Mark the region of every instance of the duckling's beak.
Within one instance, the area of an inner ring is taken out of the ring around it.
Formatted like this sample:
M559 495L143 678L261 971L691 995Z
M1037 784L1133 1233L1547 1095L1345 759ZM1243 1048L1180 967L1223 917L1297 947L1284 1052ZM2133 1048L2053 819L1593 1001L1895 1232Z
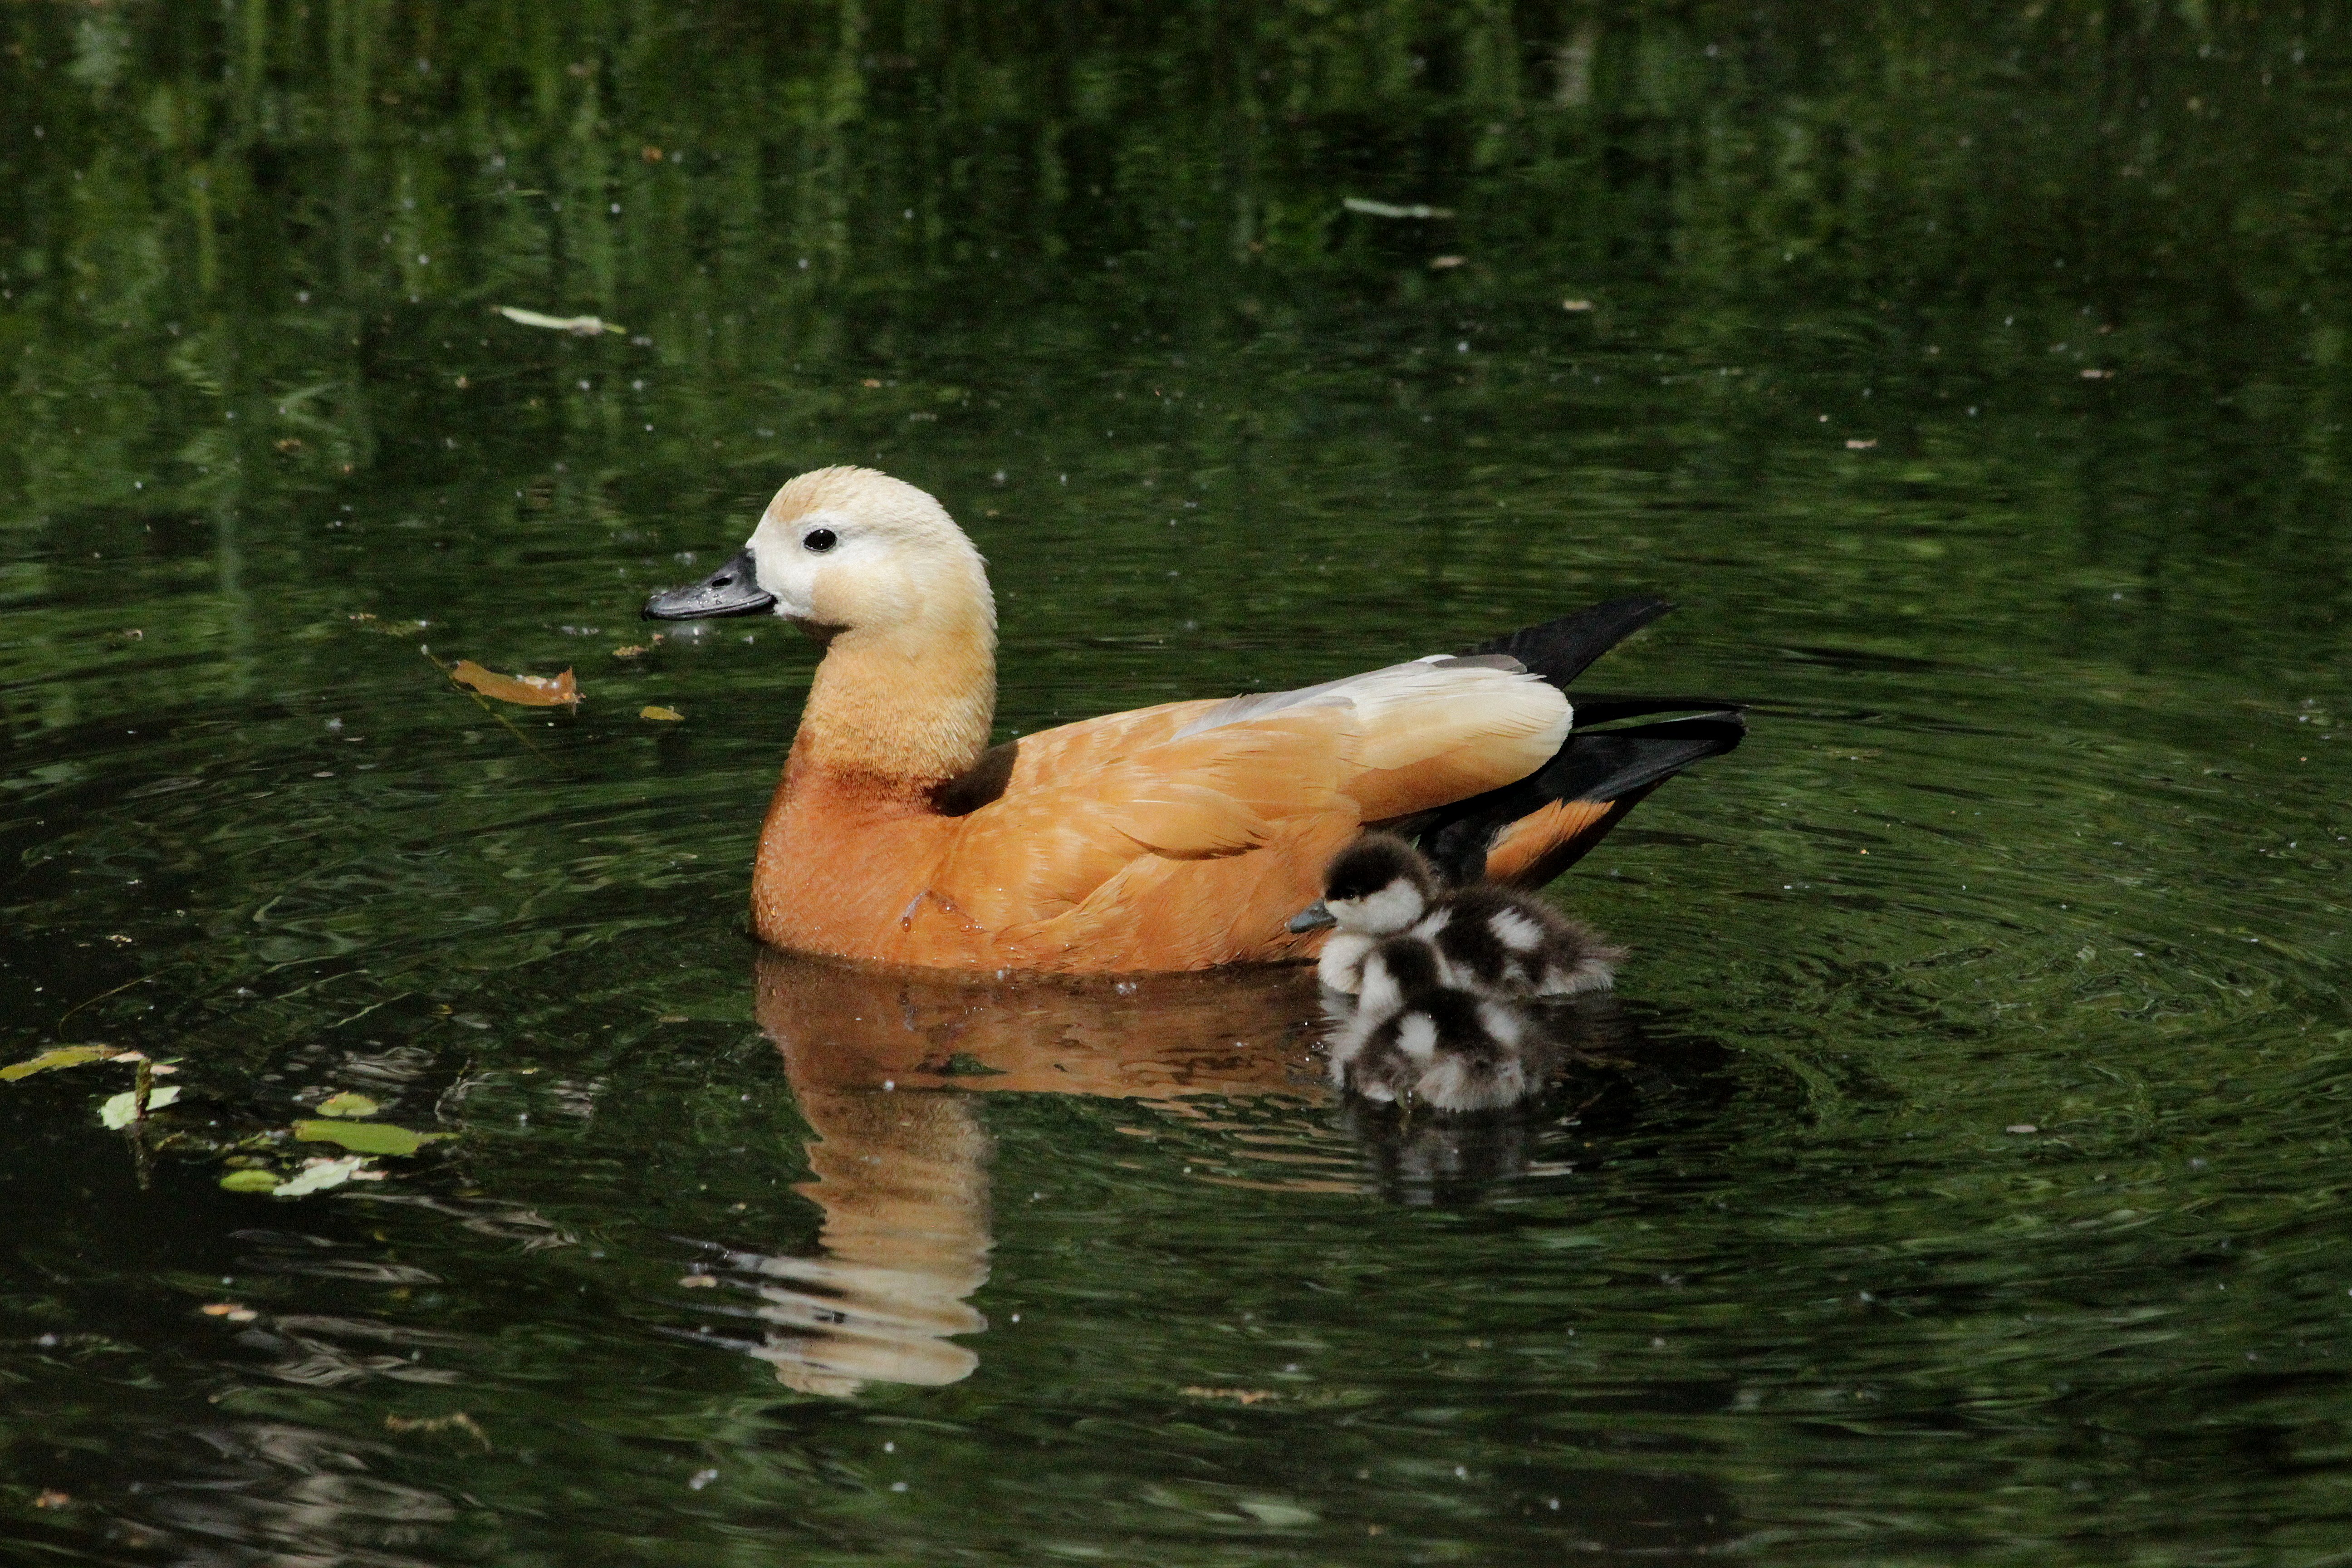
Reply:
M1301 934L1335 926L1338 922L1323 900L1318 900L1286 921L1286 931L1296 934Z
M773 608L775 597L759 586L752 551L748 546L700 583L655 593L647 601L641 615L646 619L689 620L763 613Z

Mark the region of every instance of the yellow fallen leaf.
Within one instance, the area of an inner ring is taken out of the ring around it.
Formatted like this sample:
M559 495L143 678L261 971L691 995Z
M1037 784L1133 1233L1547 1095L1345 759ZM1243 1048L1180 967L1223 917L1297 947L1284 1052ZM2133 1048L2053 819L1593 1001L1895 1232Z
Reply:
M582 699L573 673L569 668L555 677L511 676L493 672L470 660L461 660L448 672L453 682L496 700L523 706L576 706Z
M79 1065L89 1061L110 1059L124 1054L117 1047L100 1045L85 1045L52 1048L33 1058L0 1068L0 1081L14 1081L46 1070Z
M661 706L648 705L641 709L639 717L645 720L665 721L683 721L683 715L676 710Z
M1589 311L1594 309L1594 302L1587 299L1568 299L1563 301L1563 310L1571 312L1580 312Z

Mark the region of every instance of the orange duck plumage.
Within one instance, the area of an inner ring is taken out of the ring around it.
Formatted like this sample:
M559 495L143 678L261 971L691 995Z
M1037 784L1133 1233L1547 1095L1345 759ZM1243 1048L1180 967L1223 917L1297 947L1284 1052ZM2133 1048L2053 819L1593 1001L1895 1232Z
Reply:
M758 847L751 898L756 935L775 947L910 965L1107 973L1178 970L1311 958L1321 936L1288 925L1318 895L1324 865L1368 825L1417 833L1453 875L1540 886L1606 831L1633 800L1689 761L1738 743L1737 713L1598 733L1617 750L1583 756L1562 685L1609 644L1668 607L1661 600L1624 600L1504 639L1473 656L1415 660L1297 691L1175 703L1089 720L989 747L995 693L995 612L981 555L929 494L873 470L835 467L798 476L773 497L744 552L701 583L654 595L645 612L655 619L769 613L793 619L824 649ZM1617 705L1628 713L1729 706L1675 700ZM1678 740L1640 742L1638 737L1681 730Z

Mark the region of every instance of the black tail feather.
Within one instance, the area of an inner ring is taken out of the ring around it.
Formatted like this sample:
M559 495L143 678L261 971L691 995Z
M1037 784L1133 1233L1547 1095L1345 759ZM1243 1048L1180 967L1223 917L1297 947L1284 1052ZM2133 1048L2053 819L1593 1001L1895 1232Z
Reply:
M1664 697L1607 694L1581 691L1572 694L1574 728L1580 734L1600 725L1613 723L1628 719L1674 713L1709 716L1743 710L1744 705L1721 697L1701 696L1669 696Z
M1744 737L1747 726L1737 711L1721 711L1705 716L1592 732L1577 730L1549 763L1520 785L1531 786L1538 805L1557 801L1609 801L1667 778L1703 759L1734 750Z
M1696 717L1596 731L1577 729L1550 761L1528 778L1454 805L1421 825L1421 847L1449 881L1463 885L1484 879L1488 849L1507 826L1554 802L1631 802L1696 762L1734 750L1745 736L1746 725L1737 708L1718 705L1718 710ZM1577 716L1582 720L1588 709L1580 703ZM1676 700L1675 708L1696 706Z
M1557 687L1565 687L1619 641L1675 608L1671 602L1651 596L1630 596L1590 606L1547 623L1492 639L1468 651L1473 655L1506 654Z

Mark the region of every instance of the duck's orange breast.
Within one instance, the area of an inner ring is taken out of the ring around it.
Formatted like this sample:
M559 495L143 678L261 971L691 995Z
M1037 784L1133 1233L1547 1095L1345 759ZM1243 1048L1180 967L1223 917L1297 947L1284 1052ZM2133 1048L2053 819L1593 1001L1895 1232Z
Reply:
M1150 850L1079 797L1047 787L1006 796L1003 809L943 816L925 799L877 792L869 782L793 769L779 790L761 841L753 888L754 931L766 944L792 950L917 966L1102 973L1184 970L1311 958L1320 939L1288 934L1284 922L1317 896L1319 868L1359 827L1353 813L1323 812L1271 824L1264 838L1224 854L1174 858Z
M926 894L956 834L956 820L938 814L925 800L893 790L881 782L804 765L796 759L779 785L763 826L753 878L753 925L759 939L772 946L842 956L966 967L986 963L989 934L968 921L945 919L941 901ZM935 956L913 956L908 950L918 946Z

